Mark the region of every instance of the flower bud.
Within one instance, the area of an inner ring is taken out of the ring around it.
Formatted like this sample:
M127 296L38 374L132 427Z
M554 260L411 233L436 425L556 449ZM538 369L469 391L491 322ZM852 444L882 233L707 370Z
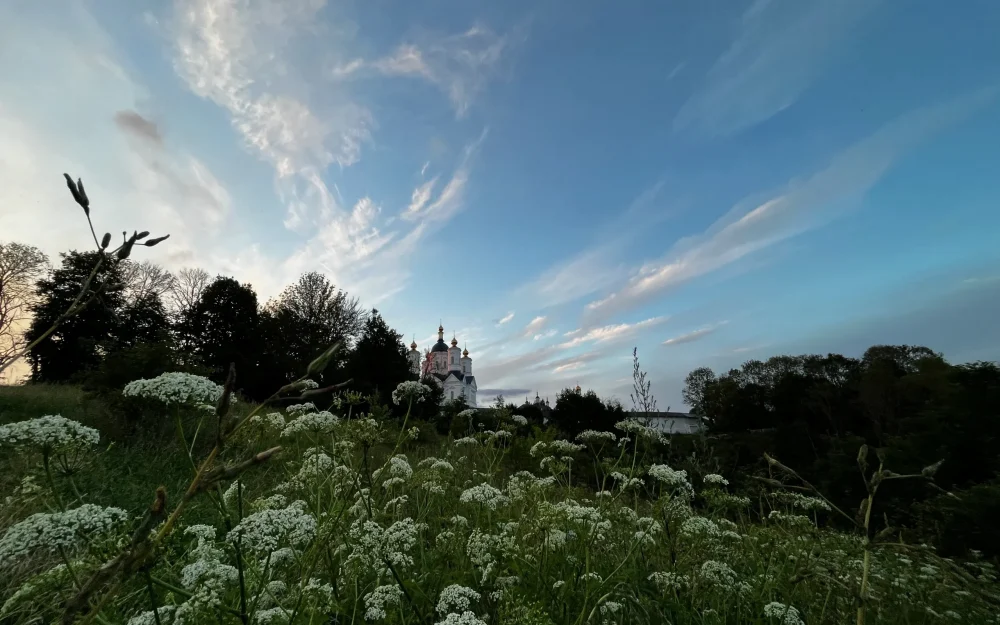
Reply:
M323 372L329 363L334 354L340 349L340 343L336 343L329 348L309 364L306 376L312 376L317 375Z
M163 241L167 239L170 235L169 234L164 236L156 238L150 239L142 244L148 247L152 247Z
M78 182L74 182L72 178L68 174L64 173L67 185L74 199L84 210L87 216L89 216L89 200L86 195L82 182L82 179L78 179Z
M108 247L111 241L111 234L106 232L102 239L101 244L101 249L104 250Z
M135 235L136 241L141 240L148 236L150 234L149 231L142 231Z

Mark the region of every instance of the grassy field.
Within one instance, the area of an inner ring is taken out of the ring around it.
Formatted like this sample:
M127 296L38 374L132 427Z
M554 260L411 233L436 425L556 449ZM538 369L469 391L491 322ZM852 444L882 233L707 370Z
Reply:
M445 623L449 624L718 623L1000 623L993 566L981 561L954 562L885 534L870 544L863 536L825 529L835 511L824 500L799 492L773 489L733 494L722 476L675 470L662 462L664 440L634 422L613 434L586 434L578 441L563 441L527 427L513 414L496 414L497 424L460 438L438 436L425 424L389 422L354 414L347 404L333 414L307 409L276 412L237 402L232 412L239 417L252 414L211 465L230 468L192 500L175 522L158 519L137 536L156 545L155 557L106 581L81 612L102 623ZM215 440L214 417L188 407L124 414L70 386L0 387L0 425L57 413L101 432L101 442L64 454L50 480L38 449L0 447L0 533L0 623L58 622L66 604L102 564L125 552L159 485L167 491L166 513L174 510ZM22 533L19 545L8 539L33 515L42 534ZM280 445L283 449L269 460L239 467L257 452ZM198 431L191 458L179 440L190 442Z

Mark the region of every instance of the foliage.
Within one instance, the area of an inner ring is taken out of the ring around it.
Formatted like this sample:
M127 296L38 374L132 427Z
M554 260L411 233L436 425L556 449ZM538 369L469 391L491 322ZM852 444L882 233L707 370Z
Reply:
M985 561L950 562L921 547L881 534L877 548L867 549L864 539L828 527L833 510L822 498L766 485L757 503L765 518L755 523L749 501L733 495L722 475L697 476L652 459L663 456L663 444L630 421L602 436L586 435L587 445L551 438L534 442L515 436L513 420L463 438L416 444L410 431L366 416L329 415L306 408L287 415L288 424L324 421L324 429L243 429L226 454L232 463L254 449L282 442L284 454L255 472L237 474L190 502L200 505L198 517L181 521L163 539L158 556L148 568L120 578L121 590L100 600L100 621L154 623L154 608L163 623L223 622L521 623L854 623L860 607L868 623L924 623L930 614L965 622L996 623L995 569ZM115 544L128 544L130 526L81 486L82 501L50 518L31 516L52 497L44 488L14 495L20 515L4 533L17 537L30 522L57 537L43 544L9 540L38 549L0 585L2 618L14 624L57 620L80 590L67 568L88 579L102 563L115 561ZM512 462L517 449L531 445L529 472ZM613 433L614 442L599 452L593 444ZM580 481L587 472L599 486L593 491ZM160 481L155 475L135 475L150 487ZM183 476L184 464L159 466ZM144 506L122 508L134 516ZM879 466L882 480L893 475Z
M103 352L122 327L121 313L125 306L119 262L109 260L101 265L91 281L91 288L98 294L91 304L59 325L48 339L32 348L29 358L32 368L32 380L42 382L68 381L86 369L98 365ZM29 341L35 341L50 329L78 297L103 252L82 252L72 251L62 255L61 267L37 283L37 301L32 307L33 319L25 338Z
M946 459L935 480L945 490L967 489L1000 475L1000 457L996 452L1000 437L1000 367L995 363L950 364L929 348L906 346L874 346L860 360L833 354L825 356L778 356L764 362L753 361L717 377L707 368L690 373L684 395L711 423L712 445L731 478L759 467L760 452L770 452L833 496L835 503L847 508L867 494L856 481L853 452L861 442L882 448L885 454L901 472L912 473L942 458ZM955 519L987 511L985 507L935 497L933 492L914 484L899 483L879 498L877 515L886 514L891 524L931 541L942 535L928 519ZM979 549L996 556L995 542L965 531L962 539L941 546L948 549ZM927 506L947 506L934 514Z
M352 380L351 388L367 396L377 395L380 403L389 404L390 394L400 383L414 379L406 354L407 350L400 333L389 327L377 309L372 309L365 321L363 330L355 348L350 354L346 367L346 376Z
M302 374L301 367L329 345L340 343L346 346L354 345L365 327L365 317L356 298L351 298L342 290L337 289L324 275L316 272L309 272L301 275L296 283L285 288L276 300L269 302L261 312L262 329L267 342L265 349L267 363L270 369L266 378L291 380ZM327 367L334 377L343 369L346 351Z
M250 285L242 284L231 278L219 277L206 288L195 305L183 314L178 328L182 349L196 357L213 372L211 378L218 382L224 381L231 363L235 363L240 375L239 388L246 389L252 397L257 373L257 365L261 350L260 324L256 293Z
M595 430L610 431L616 423L622 420L625 416L624 410L620 404L613 400L603 401L592 389L582 393L572 389L565 389L559 393L550 417L551 422L559 429L569 436L574 436L585 430Z
M25 343L23 327L30 318L29 311L35 297L34 283L43 275L48 263L48 257L37 248L17 242L0 242L0 368L24 348Z

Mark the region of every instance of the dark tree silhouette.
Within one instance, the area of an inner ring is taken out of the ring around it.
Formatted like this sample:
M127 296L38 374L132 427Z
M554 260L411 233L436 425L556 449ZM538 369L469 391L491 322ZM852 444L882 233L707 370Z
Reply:
M407 349L402 340L402 335L389 327L377 309L372 309L366 320L360 339L347 360L347 377L354 380L352 386L355 390L367 394L377 393L382 403L391 403L391 393L400 382L416 379L415 375L411 373L406 355Z
M83 310L62 322L47 340L34 347L29 354L33 380L39 382L67 381L85 369L96 366L121 329L122 312L125 304L119 263L113 259L105 261L91 283L92 290L98 294ZM62 255L61 267L53 271L50 277L40 280L36 287L37 301L32 307L33 319L25 338L29 343L44 334L69 307L80 292L85 281L98 260L98 252L83 252L71 251Z
M565 389L559 393L550 418L552 424L567 435L571 437L585 430L611 431L616 423L626 418L625 411L619 403L612 400L605 402L593 391L580 392L572 389Z
M270 394L274 382L263 390L256 389L258 360L261 356L262 341L260 333L260 323L256 293L249 284L241 284L229 277L219 277L204 290L195 306L184 313L178 328L178 333L182 348L197 358L212 371L211 377L220 383L224 381L230 363L235 363L237 374L237 387L255 398L261 393Z

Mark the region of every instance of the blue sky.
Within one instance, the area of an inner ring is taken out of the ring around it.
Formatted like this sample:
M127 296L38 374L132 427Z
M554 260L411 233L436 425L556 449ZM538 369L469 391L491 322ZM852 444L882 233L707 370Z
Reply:
M984 0L954 4L865 0L667 3L254 0L107 1L48 3L12 0L0 7L0 238L31 242L51 253L87 245L86 232L60 181L62 171L84 177L100 229L169 232L172 239L144 255L173 269L196 265L252 283L265 300L304 271L318 270L383 313L392 325L427 348L440 321L470 348L483 400L502 389L508 396L549 395L576 384L629 401L631 348L636 345L662 407L680 408L683 376L698 365L725 370L751 358L803 352L859 354L872 343L925 343L954 361L999 358L1000 333L993 314L1000 302L1000 177L1000 46L994 37L1000 5Z

